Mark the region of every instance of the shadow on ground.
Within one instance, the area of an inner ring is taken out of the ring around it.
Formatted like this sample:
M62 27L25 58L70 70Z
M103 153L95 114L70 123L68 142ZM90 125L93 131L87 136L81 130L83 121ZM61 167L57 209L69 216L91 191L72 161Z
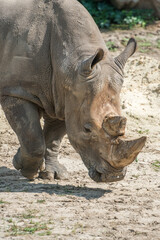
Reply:
M67 185L62 185L58 183L54 184L51 181L50 185L49 183L36 183L29 181L21 176L21 175L17 170L13 170L6 167L1 167L0 170L0 192L23 192L36 193L40 193L45 192L49 194L64 195L70 195L74 196L83 197L87 199L88 200L93 199L97 199L103 196L104 194L113 192L111 190L107 190L100 188L94 188L84 187L71 185L65 184Z

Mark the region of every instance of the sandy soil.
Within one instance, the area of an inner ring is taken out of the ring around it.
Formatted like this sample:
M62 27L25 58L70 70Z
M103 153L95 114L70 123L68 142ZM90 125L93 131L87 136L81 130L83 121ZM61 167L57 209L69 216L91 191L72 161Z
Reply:
M0 239L4 239L8 240L13 239L26 240L30 239L63 240L115 240L119 239L124 240L156 240L160 239L160 61L160 50L156 45L160 35L160 23L145 30L141 29L130 31L103 32L102 35L106 41L115 41L116 48L112 54L117 56L127 38L131 36L136 36L141 44L143 35L143 41L150 41L153 45L141 48L128 62L125 69L125 80L122 92L122 110L128 121L127 134L131 136L138 135L144 135L148 136L147 144L135 162L128 167L128 172L124 180L116 183L100 184L93 182L88 176L87 171L78 155L71 146L68 141L67 137L64 139L60 156L60 162L64 164L70 173L70 179L66 181L57 180L50 182L37 179L31 182L22 177L18 171L14 170L11 160L18 147L18 142L16 137L7 122L1 109L0 110Z

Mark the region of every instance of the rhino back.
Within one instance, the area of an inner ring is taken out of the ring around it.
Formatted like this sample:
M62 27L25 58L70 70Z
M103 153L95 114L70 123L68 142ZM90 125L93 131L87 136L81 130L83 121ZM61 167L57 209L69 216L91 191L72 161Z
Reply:
M66 77L70 73L74 74L74 66L82 56L88 55L94 53L96 49L100 47L105 48L105 44L97 27L90 15L80 3L75 0L27 0L23 2L20 0L7 0L0 0L0 85L1 95L11 95L32 101L44 108L49 115L54 117L55 105L58 99L62 98L63 94L62 87Z

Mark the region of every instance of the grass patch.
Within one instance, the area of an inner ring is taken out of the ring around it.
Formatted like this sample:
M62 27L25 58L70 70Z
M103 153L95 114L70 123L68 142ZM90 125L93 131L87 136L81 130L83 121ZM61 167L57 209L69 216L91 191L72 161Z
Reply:
M41 231L43 230L48 230L44 232L42 233L48 235L49 235L48 231L49 231L48 228L47 224L45 223L41 223L37 222L35 223L31 222L27 225L23 226L19 226L15 224L12 225L8 231L9 233L10 231L10 235L13 236L23 235L30 234L35 234L33 233ZM40 232L39 234L41 234Z
M143 47L143 48L146 47L151 47L152 45L150 41L148 41L144 40L143 42L139 42L139 46L140 48Z
M9 204L9 202L5 201L4 202L1 198L0 200L0 204Z
M143 48L139 49L139 52L144 53L148 53L149 51L149 49L147 48Z
M37 203L45 203L45 200L37 200Z
M157 40L156 48L157 47L159 50L160 48L160 40Z
M43 230L47 230L48 229L46 224L44 223L40 224L42 223L36 223L31 226L27 226L21 230L25 231L24 232L33 234L34 233L37 231Z
M124 46L126 46L129 40L129 38L124 38L121 40L121 44Z
M73 227L72 232L70 233L74 234L78 233L76 232L83 233L84 229L84 226L82 224L78 223L76 223Z
M43 232L38 234L40 236L47 236L52 234L52 232L48 230L48 231Z
M138 158L136 156L135 162L138 163Z
M139 177L139 175L132 175L133 178L138 179Z
M152 164L153 167L155 171L160 171L160 161L159 160L155 160Z
M7 221L8 223L12 223L14 221L12 219L8 219Z
M140 134L149 134L149 129L145 129L147 130L138 130L136 131Z
M117 49L118 48L115 43L111 41L107 41L106 44L107 47L110 51L115 52Z
M38 211L34 209L32 210L28 209L30 210L26 210L26 212L18 215L15 215L16 218L23 219L32 219L38 217L35 215L39 212Z
M22 214L20 217L24 219L29 219L36 218L36 216L29 213L27 214Z
M138 48L139 51L143 53L147 53L151 48L152 47L152 43L144 38L136 37L135 39L137 40Z

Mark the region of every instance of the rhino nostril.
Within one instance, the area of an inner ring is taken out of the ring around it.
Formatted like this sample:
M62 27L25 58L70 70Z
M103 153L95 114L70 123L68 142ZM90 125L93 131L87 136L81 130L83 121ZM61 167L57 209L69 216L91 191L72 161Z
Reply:
M87 133L91 133L91 130L85 127L84 126L84 131Z
M84 126L84 132L87 133L91 133L92 131L92 127L90 123L86 123Z

